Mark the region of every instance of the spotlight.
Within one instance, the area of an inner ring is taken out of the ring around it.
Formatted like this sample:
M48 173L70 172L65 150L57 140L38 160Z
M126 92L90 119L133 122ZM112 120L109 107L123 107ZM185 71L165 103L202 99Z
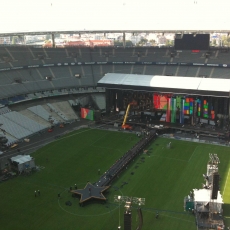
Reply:
M48 76L44 77L47 78L45 79L51 81L52 80L52 76Z
M81 74L77 73L74 75L76 78L81 78Z

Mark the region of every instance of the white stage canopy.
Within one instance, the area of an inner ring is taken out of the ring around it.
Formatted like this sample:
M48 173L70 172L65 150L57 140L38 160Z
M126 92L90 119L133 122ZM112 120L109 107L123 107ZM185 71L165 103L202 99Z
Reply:
M169 76L149 75L129 74L107 73L103 78L98 81L98 86L109 88L114 88L140 90L161 92L170 93L184 94L199 95L216 96L223 97L229 97L230 93L230 79L210 78L193 77L175 76Z
M211 194L211 190L209 189L193 189L194 193L194 198L195 202L210 202L211 198L210 200ZM213 202L221 204L223 204L223 199L221 193L220 195L220 191L218 191L217 198L217 199L211 201Z
M29 155L18 155L16 156L11 158L12 163L13 162L17 162L19 164L23 164L32 160L33 158Z

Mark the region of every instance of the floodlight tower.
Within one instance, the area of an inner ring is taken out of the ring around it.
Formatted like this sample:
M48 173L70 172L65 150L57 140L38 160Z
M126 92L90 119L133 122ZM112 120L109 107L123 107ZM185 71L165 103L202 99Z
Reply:
M210 180L207 180L210 186L210 194L209 211L209 215L212 220L213 218L213 213L218 213L222 214L222 205L220 200L220 196L222 200L222 197L219 191L219 182L220 178L218 170L218 165L220 162L219 158L218 158L217 154L211 154L210 152L209 157L209 161L207 165L207 175L209 179Z
M140 222L139 225L139 229L141 229L143 224L143 219L141 210L140 206L145 204L145 198L130 197L126 196L119 196L115 195L114 198L114 202L118 202L119 204L119 225L118 229L121 229L120 224L120 205L121 203L125 203L124 222L124 230L131 230L132 216L131 207L132 209L132 204L138 204L139 206L138 210L138 214Z
M209 176L213 174L214 172L218 172L218 165L220 162L219 158L218 158L217 154L215 154L209 153L209 160L207 166L207 176Z
M131 230L132 228L132 213L131 209L132 205L132 198L129 198L129 196L125 203L125 204L124 208L125 206L124 219L124 230Z
M119 219L118 230L121 229L120 220L120 205L122 201L122 196L118 195L119 196L115 195L114 198L114 202L118 202L119 204Z

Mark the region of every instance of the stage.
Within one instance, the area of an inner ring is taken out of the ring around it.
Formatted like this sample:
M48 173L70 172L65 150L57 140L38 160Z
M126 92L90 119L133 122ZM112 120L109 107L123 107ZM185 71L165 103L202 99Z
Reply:
M229 80L223 79L209 79L198 77L184 77L143 75L129 74L115 74L108 73L98 82L98 86L106 88L106 111L107 115L116 114L119 124L123 123L134 127L138 126L159 125L166 126L176 131L191 132L204 135L212 135L225 140L229 140L230 123L229 119L230 115L230 101L228 87ZM221 86L216 89L216 85Z
M183 124L185 125L169 123L157 121L155 120L149 121L149 119L142 119L140 122L140 117L136 118L134 122L134 116L130 116L128 120L133 120L127 122L132 128L132 132L141 132L144 130L148 130L155 129L159 134L164 133L172 133L172 134L181 132L184 136L193 137L206 140L211 139L218 142L223 143L229 142L229 131L225 129L214 126L209 125L203 126L197 125ZM111 128L122 131L121 125L123 120L122 116L117 113L112 113L108 116L104 117L101 121L96 123L93 127L101 127L110 129ZM114 127L117 125L119 127Z

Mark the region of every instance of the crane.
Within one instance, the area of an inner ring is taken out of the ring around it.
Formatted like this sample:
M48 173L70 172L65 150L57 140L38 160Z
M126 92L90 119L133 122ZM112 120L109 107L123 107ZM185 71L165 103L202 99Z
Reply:
M131 126L127 124L126 123L130 108L131 105L135 105L138 103L136 101L132 101L132 102L128 104L124 118L122 125L122 128L125 129L132 129L132 126Z

